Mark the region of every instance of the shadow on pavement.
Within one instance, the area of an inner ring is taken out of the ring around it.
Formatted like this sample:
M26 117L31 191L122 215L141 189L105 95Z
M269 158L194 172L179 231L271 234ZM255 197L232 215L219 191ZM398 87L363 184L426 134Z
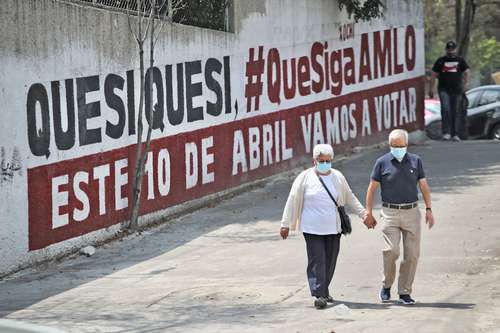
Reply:
M96 254L91 257L73 255L62 260L49 262L0 280L0 318L29 307L44 300L99 279L119 280L132 278L145 280L161 274L167 276L169 272L176 269L175 263L164 261L159 267L124 277L112 275L174 250L200 237L208 237L219 243L258 243L280 238L278 234L260 233L249 233L244 231L259 220L280 220L282 208L293 178L267 182L279 188L282 195L278 196L262 187L239 195L219 203L213 208L205 208L174 220L150 231L143 232L142 235L124 240L114 241L98 248ZM238 224L240 232L222 237L210 233L230 224ZM281 207L277 211L274 207Z
M477 304L469 303L454 303L442 302L426 303L422 303L418 302L412 307L423 308L434 308L449 309L464 310L468 310L473 309L476 305Z
M394 301L386 303L374 303L354 302L338 300L332 307L341 304L345 305L351 309L361 309L380 310L384 310L392 308L394 306L404 307L421 308L436 308L447 309L468 310L472 309L477 305L472 303L460 303L440 302L436 302L428 303L418 302L413 305L406 305L398 304L397 301Z

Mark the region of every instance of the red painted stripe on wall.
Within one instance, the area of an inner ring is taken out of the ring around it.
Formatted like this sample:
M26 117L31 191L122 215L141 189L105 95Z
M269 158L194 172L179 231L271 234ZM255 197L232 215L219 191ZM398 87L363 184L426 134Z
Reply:
M423 128L424 118L424 78L416 78L260 116L255 112L255 117L154 140L151 144L151 157L147 169L153 171L144 177L141 210L141 215L153 212L214 193L286 170L298 165L306 155L304 126L310 130L311 141L315 132L322 132L326 142L328 112L333 120L337 111L340 131L344 130L345 138L339 133L340 142L334 141L335 153L349 150L353 146L372 144L386 139L388 131L396 127L401 127L411 131ZM135 144L122 148L33 168L28 170L29 230L29 250L35 250L125 221L129 216L131 186L135 155ZM238 164L237 173L233 174L233 157L236 130L243 136L247 172L242 172L242 165ZM369 114L370 135L363 136L363 116L367 114ZM198 160L195 166L199 177L188 177L193 171L194 158ZM416 118L410 119L410 109L412 100ZM260 153L249 151L251 140ZM402 115L403 102L406 106L408 117ZM290 151L294 151L291 158L283 160ZM320 127L313 128L315 117ZM185 153L188 142L188 152L196 150L195 154ZM186 165L186 154L189 158L189 171ZM252 158L256 167L250 171ZM260 164L257 160L256 156L260 154ZM362 112L367 105L368 111Z

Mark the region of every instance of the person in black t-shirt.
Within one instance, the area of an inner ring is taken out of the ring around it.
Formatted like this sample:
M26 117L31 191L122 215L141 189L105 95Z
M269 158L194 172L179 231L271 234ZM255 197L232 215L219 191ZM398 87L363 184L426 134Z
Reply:
M431 97L434 95L435 87L434 79L439 78L438 91L441 104L442 128L443 139L448 140L452 139L456 142L466 138L466 125L465 127L466 110L462 110L463 98L464 93L468 86L470 75L469 67L465 60L457 55L457 46L455 42L449 41L446 45L446 55L437 59L432 69L432 81L431 85L433 90Z

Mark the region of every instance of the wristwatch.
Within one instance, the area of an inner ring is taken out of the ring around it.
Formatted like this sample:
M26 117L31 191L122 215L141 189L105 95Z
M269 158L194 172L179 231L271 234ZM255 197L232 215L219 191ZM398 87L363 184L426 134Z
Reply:
M432 209L430 207L426 207L426 211L431 211L432 213Z

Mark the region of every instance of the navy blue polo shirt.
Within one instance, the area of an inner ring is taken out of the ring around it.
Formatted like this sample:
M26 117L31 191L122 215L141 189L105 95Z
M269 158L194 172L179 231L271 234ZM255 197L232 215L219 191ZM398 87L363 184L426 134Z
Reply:
M380 157L376 161L371 174L371 178L381 184L381 196L383 202L397 204L410 203L418 201L418 193L417 184L420 179L425 178L425 175L421 159L418 155L412 154L407 152L400 163L390 152Z

